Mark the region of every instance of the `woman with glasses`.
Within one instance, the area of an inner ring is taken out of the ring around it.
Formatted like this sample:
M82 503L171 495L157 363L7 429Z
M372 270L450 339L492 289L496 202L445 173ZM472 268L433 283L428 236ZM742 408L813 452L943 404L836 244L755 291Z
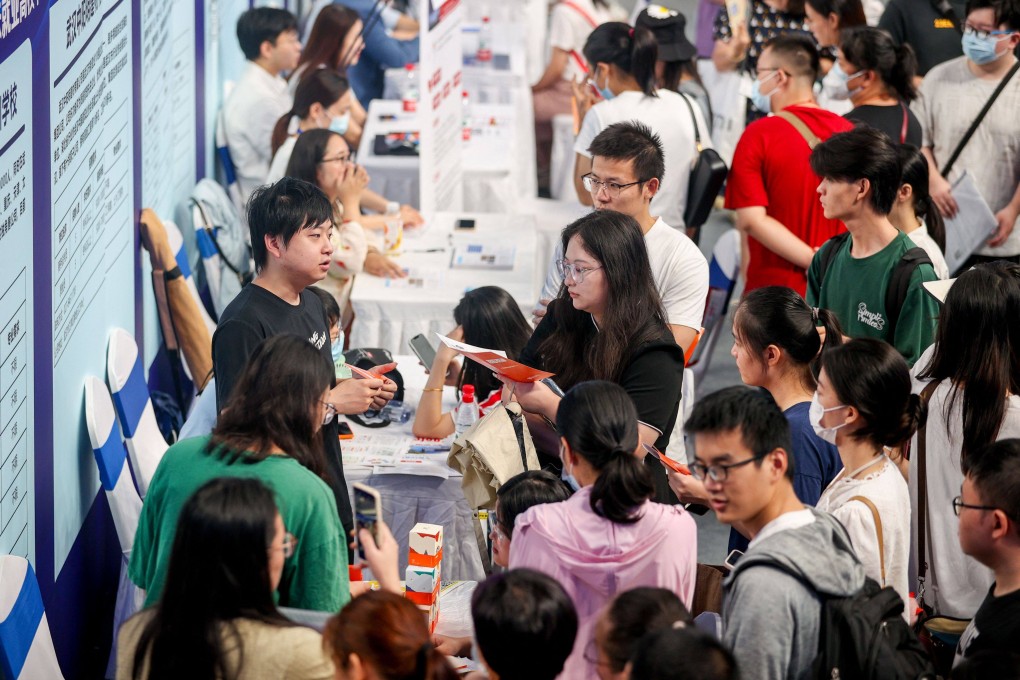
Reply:
M894 588L904 601L904 618L910 620L912 611L908 572L911 506L907 484L897 465L898 454L925 419L925 408L917 395L911 394L910 374L905 360L891 345L876 339L855 339L822 353L817 389L811 403L809 417L817 435L837 447L844 468L823 491L816 507L835 516L844 526L867 575L881 585Z
M596 663L585 657L600 610L618 593L637 587L660 587L676 593L688 609L692 601L696 571L697 533L693 518L680 507L652 502L655 489L641 455L634 455L639 445L638 413L628 392L613 382L594 380L574 386L560 402L556 419L564 475L580 488L569 500L532 507L516 519L510 551L510 569L529 568L545 573L561 583L574 603L579 621L577 641L560 677L568 680L595 677Z
M915 364L915 392L926 394L928 401L928 422L925 428L925 476L921 478L917 452L910 458L910 493L915 508L922 484L926 490L926 554L917 556L918 545L913 545L914 563L924 560L928 564L924 600L940 614L958 618L972 618L993 582L992 571L961 551L958 536L959 523L947 500L959 494L964 478L960 467L969 456L1000 440L1020 437L1020 325L1014 321L1020 317L1020 266L1004 262L980 265L961 274L953 283L944 299L934 344ZM912 443L911 451L919 452L919 434ZM920 530L914 517L914 536Z
M382 253L377 246L370 243L370 238L362 223L361 198L370 178L362 166L358 166L344 138L336 132L326 129L314 129L301 134L295 143L293 152L287 166L286 176L306 181L319 187L335 207L335 227L332 236L334 251L327 278L318 284L336 297L342 310L346 313L354 276L362 272L382 277L401 278L407 275L400 265Z
M456 327L447 336L474 346L504 351L509 359L516 359L530 338L532 330L513 297L503 289L495 286L483 286L467 292L454 309L453 314ZM455 359L456 352L444 344L439 344L413 422L413 433L418 437L442 439L454 433L454 411L442 412L443 385L455 385L459 393L463 385L473 385L477 397L476 402L483 415L500 402L502 385L494 376L491 370L473 361L466 361L459 366Z
M665 452L677 416L685 358L667 326L659 294L652 278L645 241L635 219L611 210L598 210L579 219L564 229L561 237L565 258L559 264L564 277L564 284L519 358L520 363L554 373L554 380L563 391L587 380L607 380L621 385L636 405L640 440ZM550 422L555 422L561 398L543 383L508 383L523 409ZM649 462L656 487L656 497L662 502L675 501L661 464L650 454ZM535 423L540 442L551 454L549 443L541 441L542 424Z
M237 679L269 677L324 680L333 677L333 666L323 652L320 633L292 623L279 612L272 596L282 580L288 560L293 560L300 540L288 531L270 488L257 478L221 477L205 483L182 504L170 554L166 586L157 603L125 622L118 635L117 680L155 680L159 678L230 678Z
M273 131L271 145L273 158L265 183L274 183L287 174L290 159L298 138L303 132L319 129L327 129L344 137L344 142L351 148L357 148L357 140L349 140L348 132L356 102L346 77L329 68L318 68L302 79L295 92L292 108L278 120ZM417 226L423 223L422 215L410 205L399 205L364 187L359 194L359 207L373 211L373 215L361 215L360 222L365 229L376 231L384 231L387 213L398 213L405 226Z
M347 540L338 516L334 495L323 478L326 473L320 428L334 416L325 402L333 379L333 368L307 338L284 335L265 340L253 353L211 435L180 441L168 450L155 473L143 505L129 567L130 579L146 592L146 606L157 603L167 587L179 515L186 500L205 483L219 477L240 477L262 479L273 491L285 528L299 538L292 556L285 561L277 589L279 605L335 613L349 598ZM396 571L396 544L391 537L383 541L380 582L387 587L400 588ZM200 555L190 554L188 559L201 559Z
M590 33L584 48L584 56L590 65L587 83L574 83L574 95L582 122L574 147L576 155L574 185L579 200L585 205L593 205L592 193L582 184L582 178L592 171L592 154L589 148L595 138L611 124L636 120L647 126L660 140L668 172L662 177L661 187L651 200L651 212L674 228L683 229L691 165L698 152L695 139L695 124L699 130L702 147L711 147L709 128L698 105L684 95L656 87L657 42L652 32L643 26L632 27L622 22L608 22L597 27ZM646 181L651 178L637 178Z

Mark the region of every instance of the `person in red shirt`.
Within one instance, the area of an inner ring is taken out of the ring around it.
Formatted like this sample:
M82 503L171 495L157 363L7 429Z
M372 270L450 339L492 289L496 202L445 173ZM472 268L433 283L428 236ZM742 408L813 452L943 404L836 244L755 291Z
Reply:
M736 226L748 236L749 255L745 291L770 285L787 286L804 295L806 288L806 271L817 248L829 238L845 228L839 221L825 218L816 190L820 180L809 167L809 156L814 145L835 133L852 129L852 122L817 106L812 87L819 73L819 56L812 41L802 35L781 35L767 43L758 59L757 76L752 89L752 100L757 108L777 114L748 124L737 145L727 183L725 207L736 211Z

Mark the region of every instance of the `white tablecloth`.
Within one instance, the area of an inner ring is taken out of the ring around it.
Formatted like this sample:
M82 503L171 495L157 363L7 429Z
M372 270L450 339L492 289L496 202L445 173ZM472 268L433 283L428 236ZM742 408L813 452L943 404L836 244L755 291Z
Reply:
M460 475L450 469L448 477L388 473L385 468L366 468L345 465L345 474L349 488L355 481L367 484L381 492L384 519L399 544L398 558L401 575L407 566L408 534L416 523L423 522L442 525L444 530L443 580L483 580L485 576L475 530L476 520L463 494ZM425 370L414 355L394 355L405 384L404 403L416 408L427 378ZM410 435L413 418L403 425L392 423L385 428L371 429L349 421L355 436L354 441L373 433L392 435ZM443 394L444 409L452 408L456 400L454 388L450 387ZM445 465L446 453L434 457Z
M422 232L405 231L403 253L394 257L412 275L407 279L392 280L360 274L354 281L350 299L355 315L350 340L350 347L383 347L396 354L408 352L408 340L423 332L435 343L434 333L447 333L454 328L453 310L466 291L485 285L500 286L511 294L526 313L536 300L545 270L545 261L539 267L535 218L525 215L463 214L439 213L429 218ZM453 246L468 244L515 246L513 270L490 270L450 269ZM475 230L453 234L454 222L461 218L475 219Z

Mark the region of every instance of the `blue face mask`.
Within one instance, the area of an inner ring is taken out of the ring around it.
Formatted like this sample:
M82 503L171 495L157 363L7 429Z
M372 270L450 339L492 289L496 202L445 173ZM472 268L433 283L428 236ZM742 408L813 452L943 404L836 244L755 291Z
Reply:
M334 362L336 362L343 359L344 355L343 351L344 337L344 332L341 330L336 341L332 342L331 347L331 352Z
M864 69L851 74L846 74L837 61L823 80L823 88L828 96L835 100L846 100L851 98L864 88L860 87L850 90L848 86L849 80L853 79L865 73Z
M775 71L763 81L755 79L752 84L751 100L753 105L760 111L764 113L771 113L771 102L770 98L777 88L773 88L767 95L761 92L761 84L770 80L777 75L780 71Z
M350 119L350 113L349 111L340 116L332 118L328 129L341 135L345 134L349 127Z
M964 33L962 40L962 49L967 58L979 65L991 63L1001 56L997 51L997 44L1000 38L993 36L989 36L986 38L981 38L971 33Z
M603 88L598 86L595 78L590 81L593 86L598 90L600 95L603 99L607 101L613 99L616 95L609 89L608 82L608 74L607 76L606 87Z
M581 488L580 485L572 473L568 473L566 470L566 464L563 458L563 449L561 445L560 452L560 456L563 467L561 470L561 479L570 487L572 491L577 491Z

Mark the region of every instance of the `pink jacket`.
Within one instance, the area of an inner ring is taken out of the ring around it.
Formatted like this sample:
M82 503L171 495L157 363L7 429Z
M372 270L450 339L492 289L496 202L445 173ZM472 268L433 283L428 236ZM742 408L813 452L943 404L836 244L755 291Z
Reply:
M535 506L517 518L510 547L509 568L531 567L558 580L574 602L579 620L579 628L573 651L561 675L560 680L588 680L596 676L595 665L585 660L585 655L595 659L593 633L596 619L601 609L618 593L640 586L659 587L673 590L689 608L693 596L696 574L697 532L695 522L682 507L646 502L640 510L641 519L633 524L616 524L595 514L590 506L591 487L585 487L564 502Z

